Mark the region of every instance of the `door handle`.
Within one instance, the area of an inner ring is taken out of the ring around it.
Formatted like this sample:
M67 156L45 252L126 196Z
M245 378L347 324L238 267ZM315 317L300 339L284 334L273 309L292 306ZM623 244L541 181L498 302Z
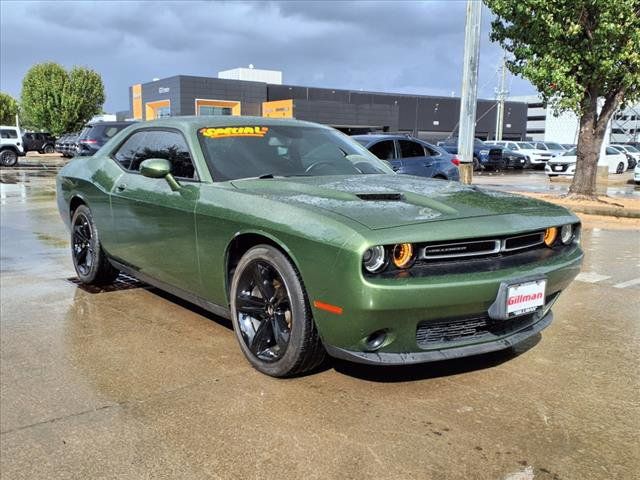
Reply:
M121 192L125 190L127 186L127 185L123 183L124 184L119 184L116 188L118 192Z

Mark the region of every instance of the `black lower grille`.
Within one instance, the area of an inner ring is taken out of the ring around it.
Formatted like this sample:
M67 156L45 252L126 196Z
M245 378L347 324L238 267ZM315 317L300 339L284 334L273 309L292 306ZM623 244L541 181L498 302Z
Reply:
M507 320L493 320L487 314L474 317L441 321L425 321L417 325L416 340L419 347L424 348L451 347L455 343L461 342L468 343L493 340L525 328L534 323L537 319L535 313Z

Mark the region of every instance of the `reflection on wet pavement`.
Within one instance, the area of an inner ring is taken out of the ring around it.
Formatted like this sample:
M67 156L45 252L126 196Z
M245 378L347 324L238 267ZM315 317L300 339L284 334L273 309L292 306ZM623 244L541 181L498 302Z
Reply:
M372 478L497 479L512 478L559 479L631 479L640 467L640 383L640 285L618 286L640 276L640 231L585 228L582 239L586 254L583 280L574 282L554 307L555 321L541 335L516 349L467 359L402 368L374 368L333 361L311 376L279 381L255 372L242 357L228 322L151 288L121 288L92 294L66 279L74 277L66 231L55 208L53 177L25 174L13 183L2 183L0 290L0 470L6 479L103 478Z

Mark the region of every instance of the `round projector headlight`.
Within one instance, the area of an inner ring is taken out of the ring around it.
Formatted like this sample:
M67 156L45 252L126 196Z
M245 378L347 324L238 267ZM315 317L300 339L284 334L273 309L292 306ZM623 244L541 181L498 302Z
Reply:
M551 227L546 229L544 236L544 242L546 246L551 247L554 243L556 240L558 233L558 229L555 227Z
M371 273L375 273L383 269L386 264L386 254L385 250L383 246L375 246L368 249L364 252L363 259L363 263L364 267L367 271Z
M572 225L568 224L561 226L560 235L560 239L562 243L566 245L570 243L572 241L573 237L573 229Z
M403 243L401 244L396 244L393 249L392 260L394 265L398 268L404 269L410 267L413 262L414 258L414 252L413 245L409 243Z

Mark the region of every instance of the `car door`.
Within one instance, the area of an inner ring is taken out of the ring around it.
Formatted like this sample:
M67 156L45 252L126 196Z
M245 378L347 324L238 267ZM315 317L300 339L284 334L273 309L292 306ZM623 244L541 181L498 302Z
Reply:
M402 161L398 157L394 141L391 138L386 140L382 140L372 144L367 147L370 152L380 159L388 161L391 165L394 171L399 171L402 167Z
M433 177L436 169L436 161L432 156L427 154L423 145L415 141L407 139L398 139L398 144L400 155L402 159L403 173L419 176L428 177Z
M185 290L197 290L200 284L198 266L195 229L195 206L199 196L200 186L191 151L181 132L173 129L150 128L136 130L113 151L111 156L123 169L111 192L111 204L112 220L116 234L116 244L110 253L114 256L157 280ZM172 173L183 187L178 191L173 191L165 179L155 179L142 176L139 171L141 162L150 158L165 158L172 164Z
M605 151L605 155L609 173L617 173L618 169L618 166L621 162L623 165L622 169L623 173L626 170L627 166L626 156L613 147L606 147Z

